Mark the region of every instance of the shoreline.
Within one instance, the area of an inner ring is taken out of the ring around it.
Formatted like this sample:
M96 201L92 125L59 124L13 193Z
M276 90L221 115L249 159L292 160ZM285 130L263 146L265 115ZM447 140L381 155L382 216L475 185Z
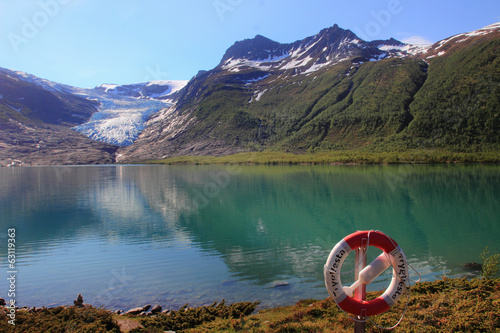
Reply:
M353 150L337 150L317 152L294 153L286 151L275 151L245 152L223 156L201 155L185 155L156 160L128 160L121 162L98 164L59 164L41 163L37 160L32 160L8 159L0 161L0 167L43 166L81 166L90 165L94 166L115 165L136 165L140 164L151 165L157 164L164 165L385 165L394 164L398 165L409 164L500 164L500 149L495 149L476 152L456 151L441 149L415 149L400 151L372 151L360 149Z
M15 306L16 311L20 311L36 312L43 309L50 309L62 307L66 308L75 306L79 306L101 308L112 313L123 315L127 314L128 311L142 309L142 312L147 313L156 308L160 310L153 312L162 312L177 311L185 306L192 308L203 308L214 302L228 302L224 299L217 299L204 302L191 302L188 301L176 302L184 305L174 305L168 306L159 302L131 303L125 307L121 306L114 306L96 305L84 302L85 296L81 294L77 294L76 298L73 302L73 305L67 304L60 304L54 303L46 305ZM429 281L421 281L418 283L433 283L442 279L455 280L460 280L465 279L469 281L481 278L480 270L482 265L471 261L463 266L470 272L451 276L444 275L435 280ZM240 300L238 301L229 301L229 304L248 303L258 303L257 311L289 307L302 300L290 301L273 305L267 304L266 306L262 300ZM4 308L9 307L9 299L0 297L0 311ZM271 288L287 287L289 285L287 281L279 281L280 283ZM382 290L372 290L366 292L369 294L382 293ZM325 288L324 296L329 299L327 290Z
M137 164L193 165L209 165L213 164L232 165L368 165L372 164L377 165L402 164L500 164L500 151L468 152L456 152L436 149L432 150L418 149L398 152L373 152L358 150L334 151L296 154L288 152L274 152L270 151L241 153L223 156L182 156L174 157L158 160L150 160L137 162Z
M209 306L192 308L186 305L177 310L166 310L150 306L136 308L134 313L118 314L112 311L84 304L82 298L78 297L72 306L60 306L52 308L18 309L15 315L16 326L8 324L5 308L0 308L0 332L15 332L19 330L27 332L46 331L72 327L73 331L84 332L182 332L257 332L351 332L353 324L329 297L322 300L312 299L302 300L293 305L259 310L255 312L258 302L244 302L229 304L215 302ZM407 307L404 319L394 332L420 331L444 332L457 331L472 332L476 331L491 332L500 329L500 278L493 279L481 278L444 278L431 282L419 282L412 286L408 294L387 312L372 318L380 326L390 326L397 322ZM380 296L380 292L367 292L367 300ZM367 332L377 332L371 326L367 324Z

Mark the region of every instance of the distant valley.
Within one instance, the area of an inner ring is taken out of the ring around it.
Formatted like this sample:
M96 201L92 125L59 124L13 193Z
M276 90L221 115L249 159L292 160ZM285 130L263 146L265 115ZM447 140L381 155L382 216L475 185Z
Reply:
M177 92L186 85L187 81L155 81L137 84L121 85L104 84L93 89L78 88L56 83L24 73L0 68L0 147L2 151L0 158L0 164L11 165L109 164L116 162L116 153L119 148L133 143L144 128L149 116L172 105Z

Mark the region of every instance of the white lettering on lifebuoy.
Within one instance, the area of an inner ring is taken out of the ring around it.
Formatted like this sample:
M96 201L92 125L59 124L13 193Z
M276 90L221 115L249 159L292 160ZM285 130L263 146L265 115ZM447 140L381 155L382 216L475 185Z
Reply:
M340 278L338 272L337 274L337 270L338 268L339 270L342 259L346 253L346 251L342 249L335 255L335 259L331 269L329 273L331 278L331 282L332 292L333 293L335 298L338 297L339 287L340 283L339 278Z
M396 266L399 268L398 273L398 277L399 281L396 289L393 295L392 294L392 299L395 300L399 297L401 296L405 289L406 285L407 277L406 272L407 270L406 261L402 254L400 252L398 256L399 264Z

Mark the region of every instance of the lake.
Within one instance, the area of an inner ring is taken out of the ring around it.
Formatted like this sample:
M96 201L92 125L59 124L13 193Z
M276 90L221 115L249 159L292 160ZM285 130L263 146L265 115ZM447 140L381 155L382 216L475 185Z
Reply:
M488 245L491 253L500 253L500 165L391 165L357 166L124 166L38 167L0 168L0 271L7 277L7 229L16 228L16 298L19 306L47 306L71 304L80 292L85 302L115 310L160 303L164 308L176 309L187 303L193 307L224 299L228 302L261 301L261 307L289 305L301 299L328 297L323 280L323 266L333 246L344 237L357 230L381 230L399 243L411 264L425 281L471 273L463 266L469 262L478 262L481 251ZM391 276L389 270L368 286L368 290L386 289ZM4 277L0 281L0 297L7 299L8 281ZM368 263L381 252L370 246ZM346 261L343 272L353 268L353 263Z

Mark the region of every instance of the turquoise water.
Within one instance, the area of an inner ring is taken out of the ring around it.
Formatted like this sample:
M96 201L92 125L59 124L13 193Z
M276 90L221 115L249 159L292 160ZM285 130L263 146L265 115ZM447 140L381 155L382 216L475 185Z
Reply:
M7 228L16 228L17 300L20 306L71 304L80 292L85 302L113 309L125 309L155 302L166 308L177 308L187 303L194 306L224 299L228 302L261 301L262 307L292 304L301 299L327 297L322 270L330 251L339 240L357 230L379 229L401 244L411 264L425 280L470 274L463 266L468 262L478 262L482 249L488 245L491 253L500 253L500 167L488 165L441 165L421 166L402 165L398 166L293 166L287 167L229 166L109 166L0 168L0 273L7 277ZM389 270L369 286L368 290L386 289L390 275ZM8 280L0 279L0 297L7 298ZM369 247L369 261L380 253L378 249ZM343 271L352 269L353 264L347 261Z

